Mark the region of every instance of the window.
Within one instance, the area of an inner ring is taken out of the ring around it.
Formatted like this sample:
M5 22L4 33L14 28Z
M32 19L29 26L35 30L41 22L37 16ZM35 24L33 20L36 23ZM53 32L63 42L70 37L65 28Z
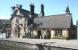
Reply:
M61 36L62 34L62 29L55 29L55 35L57 36Z
M47 30L47 38L50 39L51 37L51 30Z

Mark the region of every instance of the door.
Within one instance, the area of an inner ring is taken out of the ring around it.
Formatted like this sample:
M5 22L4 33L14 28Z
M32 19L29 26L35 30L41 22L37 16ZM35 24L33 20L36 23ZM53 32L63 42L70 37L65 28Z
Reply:
M40 40L41 34L41 30L37 30L39 31L36 33L38 33L37 36Z

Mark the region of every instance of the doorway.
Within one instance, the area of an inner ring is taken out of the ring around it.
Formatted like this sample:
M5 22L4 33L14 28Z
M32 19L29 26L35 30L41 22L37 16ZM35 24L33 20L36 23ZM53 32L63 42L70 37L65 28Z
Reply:
M41 37L41 30L38 30L37 33L38 33L37 36L39 40Z

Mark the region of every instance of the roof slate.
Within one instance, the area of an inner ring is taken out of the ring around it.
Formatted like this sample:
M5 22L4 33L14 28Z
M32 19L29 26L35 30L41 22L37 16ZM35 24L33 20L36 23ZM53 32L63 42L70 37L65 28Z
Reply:
M42 17L38 17L34 19L34 22L36 26L36 28L70 28L71 24L71 19L72 19L71 15L67 14L61 14L57 15L54 15Z
M20 8L18 8L18 11L20 11L19 17L20 16L31 18L28 16L30 15L30 11ZM13 20L13 16L14 18L17 14L17 10L15 10L12 14L11 20L12 18ZM35 13L34 14L35 17L39 15Z

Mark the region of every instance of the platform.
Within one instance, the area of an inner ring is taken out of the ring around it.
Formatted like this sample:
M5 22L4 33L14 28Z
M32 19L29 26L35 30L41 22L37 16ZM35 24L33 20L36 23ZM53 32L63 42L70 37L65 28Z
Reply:
M68 50L73 50L73 49L78 50L78 40L60 40L60 39L26 39L26 38L9 38L9 39L0 39L0 45L7 47L5 46L14 47L14 48L25 48L26 50L27 48L33 48L33 50L40 50L40 48L42 48L43 46L44 50L49 50L45 48L50 48L50 49L57 48L60 50L61 49L61 50L64 49L65 50L66 49L67 50L68 49ZM28 49L29 50L29 49ZM43 50L43 49L42 49ZM56 50L56 49L55 50Z

